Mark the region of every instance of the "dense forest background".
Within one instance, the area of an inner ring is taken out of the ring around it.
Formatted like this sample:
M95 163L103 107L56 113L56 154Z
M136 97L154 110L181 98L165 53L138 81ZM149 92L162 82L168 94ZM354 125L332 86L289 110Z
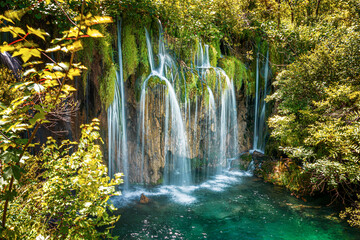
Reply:
M360 120L360 2L356 0L220 0L205 1L199 0L170 1L156 0L125 1L101 0L66 1L62 0L14 1L7 0L0 3L1 44L0 49L6 60L0 71L0 151L1 155L0 170L0 237L7 239L46 237L71 239L78 238L94 239L107 233L116 219L107 213L109 196L115 193L115 185L120 184L120 173L110 183L102 153L98 119L83 127L82 136L76 143L66 139L61 143L49 137L41 147L35 133L42 128L51 128L56 121L64 121L79 108L72 97L77 91L74 80L83 76L89 68L93 57L89 49L98 47L101 55L103 76L100 80L102 104L106 107L110 104L113 97L114 71L118 66L113 61L112 50L115 46L116 29L113 20L120 18L140 28L160 21L164 28L165 36L179 59L188 59L190 47L201 41L213 47L213 55L231 56L251 68L257 55L269 51L273 79L272 94L266 99L273 108L268 120L270 136L267 142L266 154L275 160L268 160L257 173L269 181L286 186L298 195L322 193L332 197L330 203L340 203L344 210L341 214L353 226L360 227ZM255 87L253 76L237 72L236 62L228 64L215 57L214 64L224 68L228 75L236 79L237 90L246 92L249 97L253 96ZM129 26L128 30L128 46L124 51L125 81L137 67L147 69L141 51L134 60L131 37L137 38L141 35ZM189 85L195 93L201 87L195 83ZM22 70L13 75L7 68L20 69L22 64ZM10 61L5 52L19 59ZM101 226L109 226L106 230L98 231Z

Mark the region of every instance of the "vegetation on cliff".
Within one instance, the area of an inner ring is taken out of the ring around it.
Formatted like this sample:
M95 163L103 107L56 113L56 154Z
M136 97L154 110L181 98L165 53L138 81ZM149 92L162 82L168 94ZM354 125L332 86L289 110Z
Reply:
M41 148L33 144L39 126L51 126L56 118L64 119L78 108L71 96L75 90L72 80L82 76L84 88L88 77L82 71L94 72L98 75L100 97L106 109L113 99L116 67L114 56L116 27L111 24L110 18L98 15L106 14L123 19L122 42L125 81L141 83L150 72L146 48L145 27L149 27L150 36L157 36L156 26L159 19L164 27L164 35L186 78L186 91L191 99L202 94L203 85L191 70L191 65L200 41L209 45L211 66L221 66L235 82L237 91L244 91L249 97L255 93L254 75L256 54L264 56L268 50L272 71L275 77L272 94L268 99L274 106L274 111L269 121L271 136L267 151L279 155L284 155L292 160L276 163L267 163L269 172L264 177L298 192L325 192L348 207L341 215L348 218L351 225L359 227L360 160L360 34L360 3L356 0L313 0L305 1L215 0L211 1L183 0L136 0L36 1L6 1L1 2L0 31L10 33L1 37L1 52L9 52L22 59L24 72L21 79L4 70L0 71L0 140L1 155L0 170L1 222L0 231L3 237L21 237L31 232L30 238L39 235L66 238L79 238L95 234L99 225L112 223L116 220L107 216L107 197L113 193L112 182L107 186L106 168L101 164L100 150L94 142L98 137L97 131L86 131L99 128L96 123L86 126L81 140L71 152L67 147L73 143L65 142L60 147L51 139ZM101 74L92 66L95 56L101 59ZM90 176L102 183L108 189L101 189L94 181L86 182ZM92 27L99 23L110 23L107 27ZM214 77L209 76L208 85L215 85ZM93 188L84 189L84 183L89 183ZM279 173L284 169L289 170L284 176ZM84 172L96 166L97 170ZM28 218L35 213L36 218ZM68 166L67 160L74 164ZM74 62L79 59L83 64ZM85 52L79 53L84 48Z

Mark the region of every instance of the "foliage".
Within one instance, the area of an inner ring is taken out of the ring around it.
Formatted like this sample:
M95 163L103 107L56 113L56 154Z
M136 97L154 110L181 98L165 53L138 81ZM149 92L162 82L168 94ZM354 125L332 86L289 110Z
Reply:
M124 76L124 81L126 81L130 75L133 75L139 63L139 55L137 46L136 42L136 38L134 34L134 26L130 25L124 25L123 30L122 37L123 35L122 44L123 68Z
M8 228L3 234L9 238L34 239L40 236L52 239L97 239L102 236L111 237L108 230L118 217L109 215L106 209L114 209L113 205L108 205L109 197L115 194L115 186L121 183L121 174L117 174L115 179L110 180L107 174L107 169L102 162L102 153L95 141L99 140L99 120L95 119L91 124L82 126L82 136L78 144L67 140L63 141L61 145L57 145L56 141L50 137L38 156L29 158L24 168L26 173L19 181L20 187L19 194L10 205ZM105 226L107 230L99 232L97 228Z
M282 159L277 161L273 161L269 160L262 163L261 167L256 171L256 175L262 177L266 181L270 182L274 184L280 185L285 187L297 195L302 194L302 195L309 192L308 186L307 186L310 182L310 176L299 167L295 162L290 159Z
M3 97L1 104L0 121L0 141L1 156L0 169L1 175L0 180L1 218L1 236L5 236L14 230L7 222L8 211L13 211L13 200L19 198L22 186L22 178L29 167L28 162L30 157L29 148L35 147L33 142L36 133L40 126L49 122L46 117L53 116L60 118L77 107L68 103L72 92L76 90L68 82L79 76L85 67L78 63L74 62L75 53L83 48L81 38L88 37L98 38L103 36L93 25L104 23L108 23L113 20L109 17L87 15L83 15L84 5L82 3L82 11L74 16L72 20L64 11L65 16L70 19L71 25L68 30L62 32L63 35L59 38L47 39L51 35L41 29L36 29L29 26L25 28L16 26L29 9L9 10L0 16L1 32L11 33L16 40L11 43L4 42L0 47L1 52L12 52L12 57L19 56L23 61L24 72L20 80L1 81L2 85ZM52 53L63 54L69 54L66 62L57 62L47 55ZM16 221L16 214L11 216L11 221ZM4 96L4 92L10 93L9 96ZM103 213L99 211L100 220Z
M360 167L358 163L360 158L359 120L360 94L359 90L360 52L359 32L357 27L341 27L314 49L310 54L301 56L284 71L279 74L274 84L278 90L267 100L276 100L277 114L270 118L269 125L273 128L272 136L277 139L281 149L289 156L302 162L307 173L311 174L312 178L310 187L315 191L328 191L334 199L346 204L353 204L359 191ZM346 212L351 215L350 222L357 218L358 211L350 210Z

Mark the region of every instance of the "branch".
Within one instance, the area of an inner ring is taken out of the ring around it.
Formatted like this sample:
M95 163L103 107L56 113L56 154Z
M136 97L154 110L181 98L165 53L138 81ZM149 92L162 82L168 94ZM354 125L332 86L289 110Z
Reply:
M61 6L57 0L55 0L55 2L59 7L65 15L70 22L74 25L77 26L77 25L68 15Z

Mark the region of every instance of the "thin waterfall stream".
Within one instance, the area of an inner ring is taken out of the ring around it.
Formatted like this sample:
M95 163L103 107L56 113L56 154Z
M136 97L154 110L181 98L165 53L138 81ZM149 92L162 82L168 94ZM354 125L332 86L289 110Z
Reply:
M109 160L108 158L109 166L109 174L111 178L114 173L120 172L124 172L124 188L128 190L129 184L128 157L127 138L126 116L126 112L123 73L122 53L121 48L121 21L117 20L117 30L118 34L117 38L119 71L116 72L116 78L115 93L113 102L107 111L108 113L108 150Z

